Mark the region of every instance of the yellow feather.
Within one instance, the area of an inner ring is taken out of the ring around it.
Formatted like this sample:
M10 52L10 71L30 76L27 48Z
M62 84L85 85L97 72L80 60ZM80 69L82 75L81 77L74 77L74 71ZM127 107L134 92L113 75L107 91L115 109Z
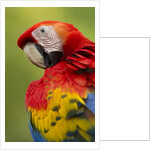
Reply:
M88 141L92 140L91 139L91 136L87 134L87 133L80 129L78 129L78 131L82 137Z
M58 88L54 90L52 96L52 98L50 100L50 107L52 110L56 108L57 107L59 107L59 103L60 97L59 98L60 92L60 88Z
M91 139L91 136L87 133L86 132L93 129L95 124L95 118L90 113L92 112L85 111L86 109L84 100L80 97L78 93L76 93L72 90L61 90L61 88L57 88L54 90L50 90L47 92L47 96L46 98L48 102L48 105L46 110L38 110L30 108L29 107L28 111L31 111L32 123L35 127L40 133L47 141L62 141L71 139L75 138L75 133L76 135L77 130L82 137L88 141L92 140Z
M73 119L73 120L75 123L76 124L82 129L85 131L88 131L94 128L94 125L90 123L92 122L88 122L90 121L88 120L82 116L78 116Z

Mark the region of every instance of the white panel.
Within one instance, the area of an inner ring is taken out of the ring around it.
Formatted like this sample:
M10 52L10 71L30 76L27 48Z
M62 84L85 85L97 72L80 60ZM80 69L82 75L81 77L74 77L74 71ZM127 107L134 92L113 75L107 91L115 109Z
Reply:
M100 0L100 31L101 37L143 37L147 36L150 37L150 0Z
M103 140L149 140L149 39L136 38L102 38L100 42L100 139Z
M106 142L100 142L100 150L150 150L150 142L146 141L133 141L135 142L131 141L133 142L129 141L125 141L117 142L113 141L115 142L109 141L110 142L106 141L108 142L104 141Z

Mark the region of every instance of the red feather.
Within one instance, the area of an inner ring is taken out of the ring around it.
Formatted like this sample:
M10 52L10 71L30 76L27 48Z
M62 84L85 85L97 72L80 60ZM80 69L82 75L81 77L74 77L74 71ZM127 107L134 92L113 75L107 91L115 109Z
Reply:
M80 69L72 64L67 63L67 65L66 63L67 67L69 67L71 69L76 71Z
M37 24L28 29L25 33L19 37L18 41L18 45L21 49L28 42L36 42L33 38L31 34L32 31L38 27L42 25L49 25L53 26L58 34L62 39L63 41L63 50L64 54L62 60L57 64L45 70L44 75L40 80L35 81L30 84L27 90L25 104L26 102L26 107L29 107L39 109L46 109L48 101L46 100L47 94L48 91L56 89L57 87L61 87L65 89L64 90L68 89L69 90L73 90L79 94L81 98L86 98L87 92L88 91L92 91L90 90L94 89L95 83L95 43L86 38L83 34L72 25L71 24L63 23L55 21L46 21Z

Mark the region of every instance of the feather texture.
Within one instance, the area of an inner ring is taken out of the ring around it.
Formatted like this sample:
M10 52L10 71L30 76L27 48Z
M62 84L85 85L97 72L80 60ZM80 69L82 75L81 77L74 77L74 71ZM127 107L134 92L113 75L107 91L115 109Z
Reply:
M47 109L36 110L38 109L28 107L27 110L29 126L32 133L33 139L36 141L58 141L56 142L63 141L94 141L95 131L95 117L92 111L91 111L87 108L85 103L81 97L76 93L68 91L68 89L65 93L66 88L65 90L61 90L61 88L57 88L54 90L48 91L47 98L46 98L48 102Z
M79 141L95 141L95 98L94 94L95 80L95 71L94 66L91 66L91 63L94 62L93 50L91 45L89 52L86 49L86 53L80 53L83 51L80 49L78 54L77 50L71 57L66 58L66 61L62 61L54 66L45 70L44 76L40 80L32 82L29 87L27 91L26 98L26 107L28 118L29 127L33 137L34 141L58 141L56 142L65 141L70 141L74 142ZM68 64L74 66L72 67L68 66ZM81 58L85 59L82 62ZM78 69L74 69L75 66ZM78 61L79 58L81 61Z
M18 45L22 50L27 43L38 44L44 52L47 43L47 39L45 45L32 35L34 34L36 29L38 31L41 27L41 26L49 29L53 29L53 35L58 35L61 45L63 55L60 62L52 65L44 71L44 76L40 80L34 81L30 84L27 90L26 95L25 102L28 122L31 133L34 141L39 142L45 142L52 141L61 142L65 141L66 142L70 141L75 142L91 142L95 141L95 77L95 43L86 38L80 31L70 24L57 21L52 21L48 20L36 24L31 27L22 34L19 38L17 42ZM45 35L42 34L42 40L45 39ZM57 49L59 52L60 48ZM41 33L40 31L36 33Z

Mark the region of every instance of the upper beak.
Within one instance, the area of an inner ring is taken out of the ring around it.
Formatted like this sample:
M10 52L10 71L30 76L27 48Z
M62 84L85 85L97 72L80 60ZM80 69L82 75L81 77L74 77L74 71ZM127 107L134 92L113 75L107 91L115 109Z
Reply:
M60 61L63 55L63 52L59 51L54 51L47 53L45 52L43 47L42 46L38 44L33 42L30 42L26 44L23 48L24 51L26 55L32 63L41 68L46 69L47 67L51 67L56 64Z
M38 51L35 43L31 42L27 43L23 48L23 49L26 55L32 63L41 68L45 69L46 67L46 65L44 63L43 51L41 50L42 51Z

